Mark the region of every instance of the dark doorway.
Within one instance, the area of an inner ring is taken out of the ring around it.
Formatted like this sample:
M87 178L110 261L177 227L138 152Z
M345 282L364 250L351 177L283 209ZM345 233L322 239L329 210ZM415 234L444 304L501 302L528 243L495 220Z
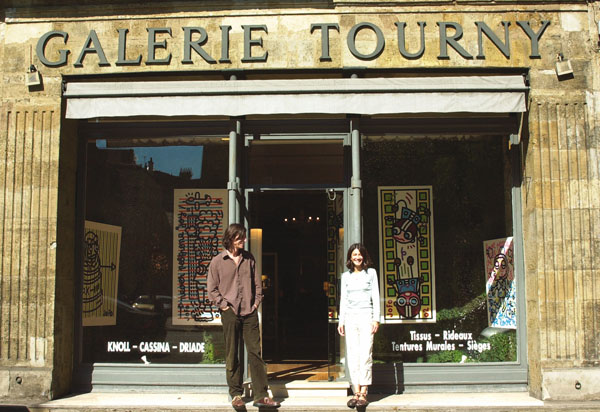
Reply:
M263 272L265 287L263 309L263 352L266 362L283 364L297 360L327 361L328 306L324 283L327 279L327 194L323 191L293 190L275 190L250 194L251 228L262 228Z

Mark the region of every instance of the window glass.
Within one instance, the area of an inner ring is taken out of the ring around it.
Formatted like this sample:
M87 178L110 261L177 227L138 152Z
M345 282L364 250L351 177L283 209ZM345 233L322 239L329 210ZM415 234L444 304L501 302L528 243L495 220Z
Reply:
M292 142L278 141L253 141L250 146L249 157L249 183L254 185L259 184L267 185L290 184L339 184L344 182L343 146L341 140L312 140L300 141L296 140Z
M196 190L225 188L228 174L228 143L220 138L202 139L162 139L111 139L90 141L87 148L87 162L85 211L86 233L83 256L83 362L190 363L223 363L224 359L221 328L200 315L212 315L204 294L196 293L190 302L174 300L180 293L177 281L177 266L182 265L174 235L178 227L193 228L182 224L180 214L174 213L175 193L192 193ZM183 312L194 314L190 322L174 322ZM195 281L202 283L206 276L205 268L197 271Z
M365 240L378 268L382 301L382 312L387 319L375 336L374 357L376 363L455 363L508 362L517 360L516 289L512 258L511 172L507 139L498 136L463 138L414 138L395 136L367 136L361 156L362 166Z

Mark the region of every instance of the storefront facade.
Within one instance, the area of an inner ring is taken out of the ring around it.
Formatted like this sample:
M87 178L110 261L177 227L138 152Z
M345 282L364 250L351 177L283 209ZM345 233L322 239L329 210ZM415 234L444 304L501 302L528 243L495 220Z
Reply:
M386 393L423 390L525 390L542 399L598 399L598 304L599 191L596 123L598 26L595 3L460 4L452 5L346 1L243 5L225 1L202 7L189 3L152 3L153 11L109 2L76 10L68 0L61 5L13 6L3 11L1 59L2 85L2 330L0 350L0 395L57 397L73 391L132 389L219 392L225 388L219 313L207 301L206 270L226 224L241 221L249 228L248 249L255 254L266 295L261 310L264 359L273 364L309 359L327 365L322 381L345 381L344 343L336 333L339 278L349 244L364 241L379 273L382 316L374 347L374 390Z

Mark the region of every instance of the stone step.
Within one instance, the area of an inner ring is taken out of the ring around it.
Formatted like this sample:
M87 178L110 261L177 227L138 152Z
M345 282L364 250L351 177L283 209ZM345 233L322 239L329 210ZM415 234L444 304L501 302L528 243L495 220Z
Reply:
M336 396L343 397L347 395L350 384L347 382L335 382L321 381L301 380L281 381L269 381L270 389L274 398L304 397L315 397L313 398Z
M374 394L369 396L370 403L364 411L371 412L482 412L600 412L600 401L546 402L531 397L526 392L494 393L476 393L422 393L391 395L378 395ZM195 412L233 411L227 394L125 393L92 393L67 396L61 399L37 403L32 402L25 406L17 406L18 402L12 403L0 402L0 411L17 412ZM279 412L335 412L350 411L346 406L348 396L294 396L286 398L279 398L282 404ZM252 406L252 398L246 398L246 411L267 411Z

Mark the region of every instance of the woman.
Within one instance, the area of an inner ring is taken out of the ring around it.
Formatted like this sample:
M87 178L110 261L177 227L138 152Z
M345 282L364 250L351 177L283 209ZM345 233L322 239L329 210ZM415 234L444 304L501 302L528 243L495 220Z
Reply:
M346 336L346 357L350 378L354 391L354 396L346 403L350 408L367 406L367 390L372 381L372 357L373 337L379 326L380 310L378 280L376 270L371 268L372 262L364 245L357 243L351 245L347 253L347 260L346 265L349 270L342 274L340 308L338 332L342 336Z

